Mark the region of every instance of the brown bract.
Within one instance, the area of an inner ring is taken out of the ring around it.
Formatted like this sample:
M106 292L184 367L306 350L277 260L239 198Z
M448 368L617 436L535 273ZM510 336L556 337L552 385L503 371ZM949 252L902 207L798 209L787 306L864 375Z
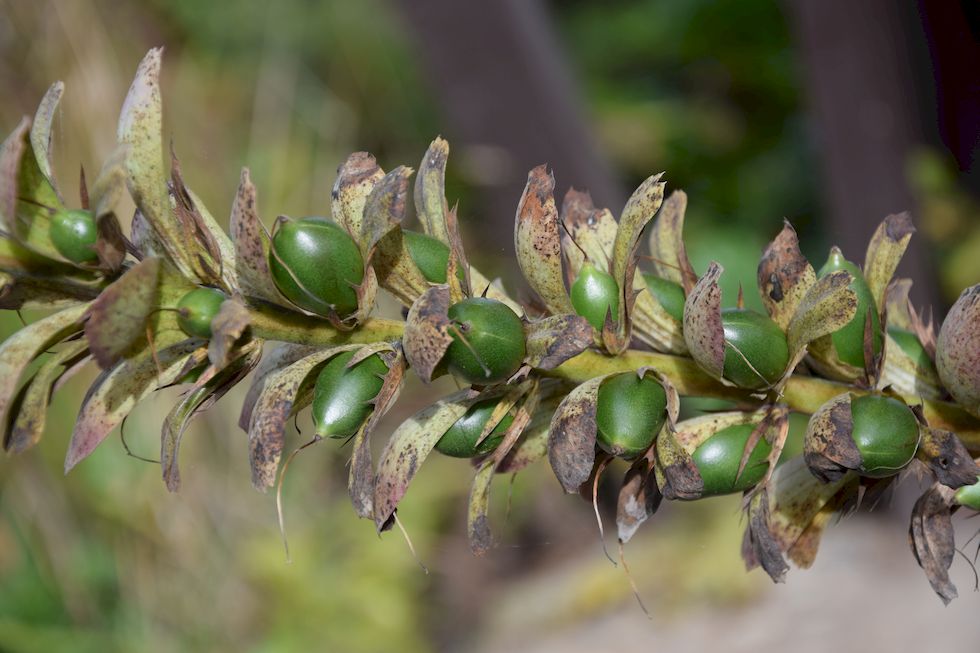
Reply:
M145 259L127 271L124 275L104 289L90 307L86 319L85 336L93 356L101 368L108 369L138 342L144 341L146 337L147 322L150 315L159 305L158 289L161 271L161 259L154 257Z
M566 492L573 493L578 492L583 483L587 481L592 471L595 460L595 448L597 431L596 418L596 404L599 387L608 375L603 375L589 380L573 389L561 402L552 417L549 435L548 453L551 466L557 478Z
M235 251L235 271L241 290L249 296L283 306L288 306L288 302L281 296L272 279L268 261L269 251L271 244L270 237L258 213L257 191L250 177L249 168L243 168L231 211L229 228Z
M952 490L937 483L924 493L917 501L913 508L909 530L909 544L918 563L925 573L932 587L943 603L947 604L958 595L956 588L949 577L949 570L955 554L954 531L951 518L954 501L954 494Z
M450 246L450 240L446 225L446 215L449 209L445 196L445 174L449 151L449 143L438 136L430 145L423 157L416 179L414 191L414 202L418 218L422 225L425 233Z
M451 324L448 314L450 302L448 285L432 286L417 299L410 309L406 319L403 343L405 354L409 364L415 371L421 380L427 383L431 381L433 373L452 341L449 331Z
M850 470L859 469L862 463L862 457L851 435L853 428L851 412L851 394L843 393L824 404L809 420L804 443L804 456L807 466L816 477L827 483L839 480Z
M526 185L518 206L515 224L515 247L518 263L525 278L551 312L556 314L575 313L563 281L562 264L562 237L557 210L553 194L555 182L552 174L548 172L545 165L540 165L530 171Z
M870 241L867 249L863 271L866 281L875 299L879 315L885 310L886 290L915 230L908 213L904 212L887 216L878 226Z
M712 262L703 276L688 294L684 309L684 338L691 355L699 365L715 378L721 378L724 371L725 348L724 331L721 319L721 291L718 281L724 269L717 263Z
M783 229L764 251L757 270L757 277L760 295L769 315L780 328L786 331L806 293L816 280L816 275L814 269L800 251L796 230L785 220Z
M527 323L525 328L526 338L527 364L534 368L546 370L553 369L587 349L593 343L593 329L585 318L574 314L565 315L557 315Z
M675 190L664 202L652 227L648 238L653 268L658 276L672 281L682 286L688 294L696 283L698 278L688 258L683 239L683 229L688 197L684 191Z
M618 496L616 518L618 540L624 544L629 541L642 524L656 512L663 498L657 485L654 469L654 449L652 448L631 464L625 475Z
M243 335L250 323L250 313L244 304L237 298L229 298L224 301L211 323L212 336L209 341L208 349L210 364L217 369L225 367L233 358L235 345Z

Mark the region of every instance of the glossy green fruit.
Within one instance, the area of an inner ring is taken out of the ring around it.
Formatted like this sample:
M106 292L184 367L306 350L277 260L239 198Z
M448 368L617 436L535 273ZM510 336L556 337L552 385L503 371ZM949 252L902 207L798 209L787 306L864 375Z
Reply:
M881 478L896 474L912 460L919 445L919 425L912 411L902 402L889 397L869 395L851 398L851 411L853 426L852 437L862 457L861 474L868 477Z
M842 362L864 370L864 336L866 317L870 311L873 335L873 350L875 355L881 354L882 340L880 322L874 298L860 269L854 264L845 259L839 249L833 248L827 261L817 274L821 278L835 271L845 270L851 274L852 280L848 287L857 295L857 311L854 318L846 325L831 335L832 341L838 357Z
M79 209L57 211L51 218L49 229L49 236L57 251L67 259L75 263L98 263L98 256L95 249L98 233L95 217L91 211Z
M920 368L929 368L934 369L934 364L932 359L921 343L918 338L913 332L895 327L888 327L888 334L908 357Z
M450 372L471 384L486 385L504 381L517 371L525 357L526 352L525 337L522 321L507 305L495 300L477 297L465 299L449 307L448 316L457 328L449 330L453 340L447 350L444 359Z
M582 266L576 279L572 285L570 294L571 302L576 312L583 317L597 330L601 331L605 323L607 312L611 315L613 320L618 320L619 300L619 287L612 275L596 267L591 262L586 262Z
M750 389L763 389L775 383L782 377L789 360L789 351L785 333L769 317L747 309L730 308L723 310L721 315L725 341L724 377L740 387Z
M958 504L964 506L980 511L980 477L977 482L972 485L964 486L958 489L955 494L955 499Z
M322 437L345 438L355 435L373 409L372 402L382 388L384 375L388 373L388 368L379 355L373 354L352 367L347 368L356 351L346 351L331 358L321 370L315 384L312 406L312 415L317 435Z
M189 335L207 339L212 335L211 323L227 296L222 291L212 288L199 287L186 293L178 303L178 323L181 329Z
M640 379L636 373L626 372L608 378L601 385L598 392L596 408L597 442L601 448L607 452L627 459L636 457L648 449L666 421L666 394L660 383L647 375Z
M477 441L498 403L497 399L491 399L476 403L467 411L465 415L452 425L436 444L435 449L444 455L460 458L470 458L480 455L486 455L494 451L502 441L507 430L513 422L513 415L507 413L484 440L477 446Z
M281 222L272 240L269 262L273 279L280 292L295 305L318 315L329 315L331 307L343 319L358 309L356 288L363 280L363 261L356 243L345 230L329 220L318 216Z
M762 480L768 468L767 458L771 451L771 446L765 438L761 438L754 448L740 477L738 471L745 447L756 424L748 423L731 426L718 431L696 448L692 455L693 460L701 475L704 485L703 496L710 496L728 494L743 491L752 487Z
M682 286L671 281L645 272L643 277L649 291L666 312L679 322L683 321L684 306L686 298L684 290Z
M402 236L409 255L425 279L431 283L440 284L446 283L449 257L450 251L448 246L441 241L424 233L402 230ZM465 277L465 271L460 267L457 271L457 277L462 281Z

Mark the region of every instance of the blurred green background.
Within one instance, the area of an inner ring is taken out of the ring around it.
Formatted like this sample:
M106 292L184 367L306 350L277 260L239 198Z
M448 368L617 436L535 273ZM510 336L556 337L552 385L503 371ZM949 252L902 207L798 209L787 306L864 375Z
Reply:
M905 547L906 512L882 510L831 529L816 570L791 573L788 586L774 589L761 572L744 573L738 554L741 531L737 497L663 508L627 549L632 570L654 619L649 622L633 601L625 576L604 559L589 506L563 494L544 463L494 487L494 525L499 546L484 559L472 558L465 541L465 502L472 471L465 462L435 457L427 462L399 513L430 573L423 573L395 532L378 539L371 524L355 519L346 496L346 450L329 441L307 451L292 466L283 497L293 562L287 563L276 524L274 498L254 492L249 483L244 434L235 425L243 391L232 392L192 428L183 450L184 486L178 495L167 494L155 465L129 457L115 436L66 478L60 469L79 401L91 377L81 374L56 396L45 441L24 456L0 461L0 651L568 651L697 650L723 644L727 650L815 650L831 636L840 650L870 645L905 650L980 643L971 573L959 562L953 571L964 597L943 612ZM551 47L551 72L567 78L538 110L519 94L502 100L524 112L543 115L555 135L554 151L587 151L560 157L548 147L513 155L505 121L484 126L500 140L475 137L471 117L453 107L493 102L486 94L522 80L472 75L465 104L439 64L443 23L467 3L424 2L438 20L405 0L222 2L191 0L0 0L0 126L9 131L57 78L68 85L55 130L57 175L70 196L81 165L94 172L113 147L116 116L137 63L149 46L166 45L163 87L167 128L187 178L217 216L227 215L242 165L251 167L264 219L326 212L336 166L353 150L372 151L384 167L416 164L429 141L440 132L453 144L448 195L459 200L472 259L514 285L516 265L506 259L514 208L529 165L550 161L560 189L597 179L596 201L618 203L646 176L666 169L669 185L690 195L687 234L696 269L715 259L727 266L725 296L733 301L739 282L755 304L754 271L760 250L787 217L796 225L815 264L838 237L827 141L809 47L813 17L792 2L702 0L526 3L487 3L481 8L515 20L517 38ZM913 209L926 253L911 273L940 314L964 286L980 281L980 229L973 171L939 124L936 79L909 89L908 105L924 105L898 164L910 202L890 210ZM164 391L140 407L125 425L133 453L154 457L160 423L175 396ZM449 385L410 388L381 428L382 435ZM458 52L462 70L470 57L504 62L517 51L501 41L500 51ZM908 74L929 77L934 33L921 37L920 68ZM17 316L3 315L0 336L18 329ZM610 522L613 477L601 495ZM917 13L896 20L929 22L922 2ZM864 239L886 210L865 218ZM479 17L458 26L462 39ZM862 248L845 252L860 262Z

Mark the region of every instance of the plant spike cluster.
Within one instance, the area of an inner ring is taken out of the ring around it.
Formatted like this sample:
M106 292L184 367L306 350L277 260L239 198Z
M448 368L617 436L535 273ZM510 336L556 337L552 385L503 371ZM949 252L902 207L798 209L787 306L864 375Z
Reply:
M5 450L18 453L39 442L52 392L89 361L102 370L84 398L65 460L66 473L88 456L143 398L176 384L186 390L164 421L161 437L162 475L170 491L179 489L178 447L190 421L251 374L238 426L247 431L253 485L266 491L278 478L289 418L311 404L317 437L352 439L349 492L356 514L388 530L413 477L430 451L474 459L476 471L469 502L468 532L473 552L484 553L493 544L487 510L494 475L517 472L546 456L563 489L593 495L598 477L616 457L629 461L619 495L616 522L620 543L626 543L665 499L688 500L741 491L748 517L742 553L748 567L762 566L776 582L784 578L788 559L805 568L813 562L822 531L834 513L846 513L885 491L902 473L928 473L935 482L916 504L910 525L911 550L944 602L957 595L948 575L955 548L950 515L959 509L980 510L977 456L980 452L980 284L964 291L938 332L908 302L909 281L892 276L914 230L906 214L887 216L871 239L861 268L835 248L819 272L801 255L795 230L787 223L761 256L757 282L767 314L723 305L716 262L700 278L689 263L682 237L687 196L679 190L666 197L662 175L650 176L631 196L619 218L572 190L557 207L552 176L543 165L531 171L516 213L515 242L519 266L541 304L524 307L467 262L456 218L444 195L448 142L433 140L410 187L411 168L401 166L386 174L368 153L354 153L341 165L332 194L331 218L278 219L270 235L259 218L256 189L243 169L227 235L185 182L173 151L169 176L164 165L159 48L141 62L119 118L118 147L76 204L60 194L50 166L51 124L64 85L52 85L33 119L24 118L0 148L0 308L47 308L53 312L0 343L0 406ZM448 373L469 385L411 416L393 432L377 464L372 461L369 437L397 398L408 369L425 382ZM730 399L738 409L678 420L682 394ZM811 415L802 455L781 462L791 410ZM408 309L405 323L371 317L379 288L390 293ZM113 209L126 190L137 204L129 236L124 235ZM422 233L402 227L411 193ZM638 249L647 232L652 270L640 271Z

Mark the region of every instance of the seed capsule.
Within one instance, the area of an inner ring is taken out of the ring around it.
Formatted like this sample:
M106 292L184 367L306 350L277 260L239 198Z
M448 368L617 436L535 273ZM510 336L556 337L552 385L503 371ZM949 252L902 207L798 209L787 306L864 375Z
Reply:
M79 209L57 211L51 218L49 229L49 235L56 250L67 259L75 263L98 263L98 255L95 249L98 233L95 217L91 211Z
M978 478L978 482L971 485L960 487L955 494L955 501L960 505L968 507L974 510L980 511L980 478Z
M178 323L181 329L188 335L207 339L212 336L211 323L227 296L222 291L212 288L200 287L188 292L178 301Z
M452 339L444 358L451 373L472 384L486 385L504 381L517 371L525 357L526 351L525 336L521 319L507 306L499 301L478 297L465 299L449 307L448 316L456 327L450 330Z
M441 284L446 283L449 257L450 253L449 247L441 241L424 233L402 230L402 236L409 255L425 279L431 283ZM462 281L465 277L464 271L460 266L457 270L457 277Z
M852 437L861 455L862 463L859 472L866 477L882 478L896 474L910 462L915 455L919 442L919 426L911 410L902 402L889 397L869 395L851 398Z
M280 223L272 240L269 264L273 279L279 291L296 306L319 315L329 315L331 308L343 319L358 309L356 288L363 280L363 261L356 243L341 227L322 217L311 217L298 220L287 220Z
M980 284L965 289L949 312L940 330L937 341L936 364L940 379L955 400L973 415L980 417Z
M312 406L312 415L317 435L322 437L347 438L357 433L374 408L372 402L382 388L384 376L389 370L378 354L369 356L351 367L347 367L356 352L348 351L339 354L328 361L319 374L315 385Z
M679 322L683 322L683 314L686 297L682 286L671 281L645 272L643 276L648 290L666 311L670 315Z
M448 456L460 458L470 458L491 453L497 448L502 441L507 430L513 422L513 415L507 413L484 440L477 445L477 441L499 401L494 398L476 403L458 420L447 431L436 444L435 448L441 453Z
M597 442L602 449L611 454L628 459L637 457L649 448L666 421L666 394L661 384L648 376L641 378L635 373L625 372L606 379L599 388L596 406Z
M715 433L695 449L692 455L693 460L701 475L704 485L702 496L712 496L741 492L754 486L763 478L768 468L767 458L771 451L771 446L765 438L761 438L751 453L745 468L739 477L738 472L745 447L756 425L750 423L730 426Z
M619 288L615 279L608 273L596 267L591 262L586 262L582 266L576 279L571 288L570 296L572 304L578 314L585 318L595 329L601 331L605 323L607 312L612 315L614 320L618 318L619 302Z
M789 357L788 345L785 333L769 317L747 309L730 308L722 310L721 316L725 341L724 377L740 387L751 389L760 389L768 387L777 382L783 374L788 363Z
M875 355L880 354L882 347L882 337L879 317L873 295L860 269L854 264L846 260L840 250L834 246L827 261L818 273L819 278L839 270L846 270L853 278L848 287L857 295L857 310L854 318L846 325L831 335L833 345L839 359L846 364L862 369L865 367L864 352L864 339L866 316L870 313L873 338L873 351Z

